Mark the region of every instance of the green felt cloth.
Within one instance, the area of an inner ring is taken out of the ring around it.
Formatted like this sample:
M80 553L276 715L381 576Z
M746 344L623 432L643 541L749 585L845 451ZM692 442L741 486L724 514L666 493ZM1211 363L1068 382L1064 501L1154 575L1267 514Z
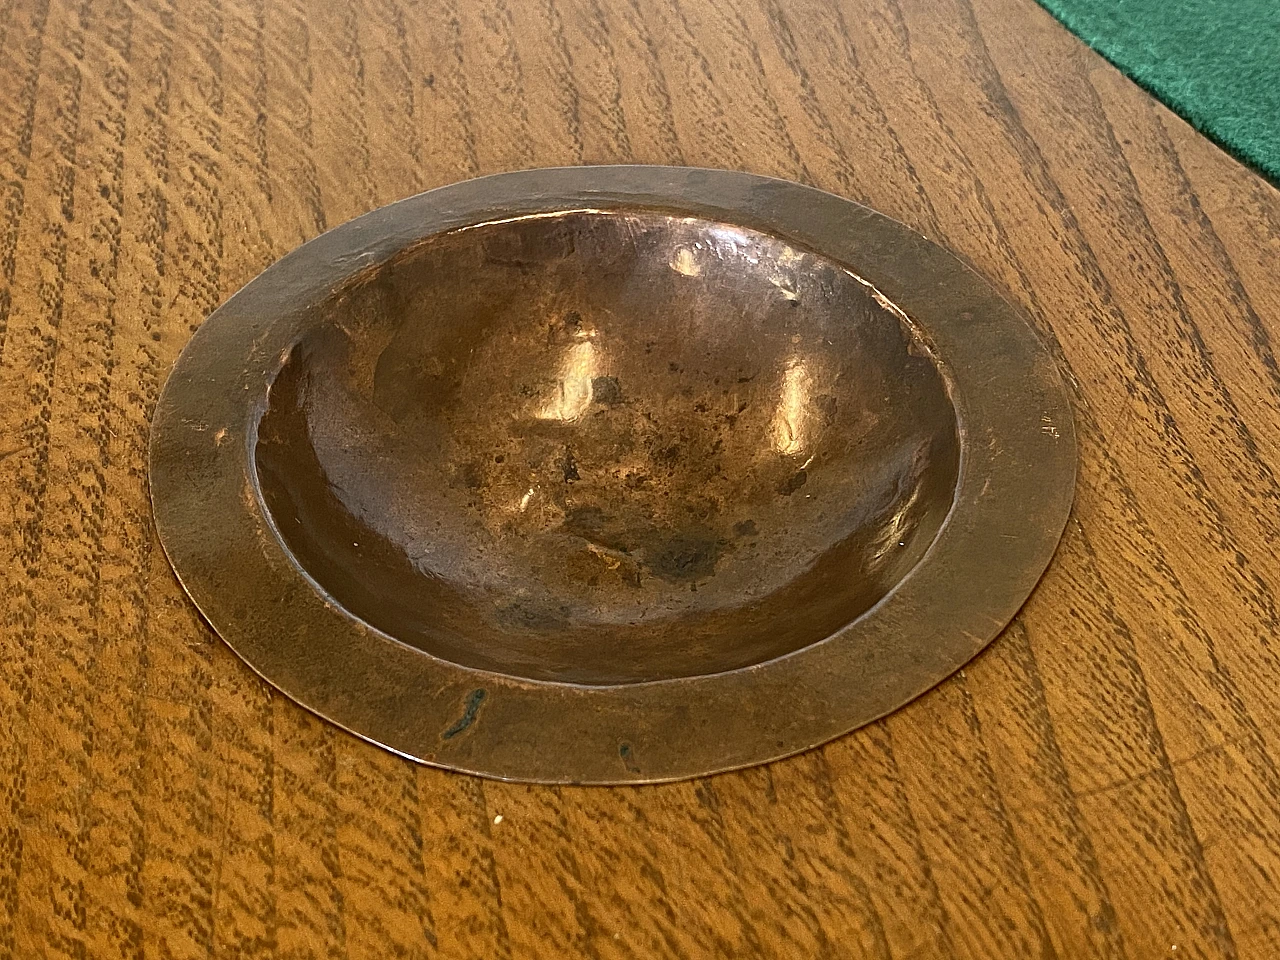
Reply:
M1041 4L1099 53L1215 141L1280 183L1280 0L1038 0Z

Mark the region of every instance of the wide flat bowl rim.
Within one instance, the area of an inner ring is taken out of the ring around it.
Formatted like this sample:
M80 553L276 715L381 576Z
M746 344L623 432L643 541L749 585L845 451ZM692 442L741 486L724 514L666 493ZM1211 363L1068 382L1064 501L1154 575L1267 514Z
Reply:
M210 315L178 357L156 406L150 440L150 490L159 538L181 584L212 628L263 678L299 704L359 737L426 764L497 779L549 783L613 784L670 781L748 766L801 752L875 720L935 686L981 651L1012 619L1046 569L1066 524L1075 491L1076 450L1070 400L1052 354L1021 314L957 257L904 225L852 201L800 184L746 173L683 167L610 166L535 169L494 175L446 186L391 204L330 230L276 262ZM579 210L672 212L760 231L813 251L855 273L908 318L927 340L951 389L960 431L961 465L952 511L923 559L871 609L822 641L770 661L717 674L605 686L536 681L460 666L401 643L348 613L307 575L276 533L257 486L252 450L270 383L288 349L306 330L310 309L351 278L430 236L483 223Z

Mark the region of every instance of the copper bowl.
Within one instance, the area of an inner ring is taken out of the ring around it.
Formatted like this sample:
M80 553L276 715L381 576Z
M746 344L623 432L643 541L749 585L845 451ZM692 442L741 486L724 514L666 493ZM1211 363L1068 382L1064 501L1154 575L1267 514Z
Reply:
M161 539L183 584L213 627L264 677L304 705L359 735L420 761L505 779L607 783L673 779L760 762L813 746L896 708L961 666L1008 622L1044 570L1066 521L1075 477L1070 407L1052 360L1024 320L952 255L876 212L799 185L733 172L652 167L590 167L519 172L457 184L394 204L324 234L270 268L212 315L181 356L155 412L151 488Z

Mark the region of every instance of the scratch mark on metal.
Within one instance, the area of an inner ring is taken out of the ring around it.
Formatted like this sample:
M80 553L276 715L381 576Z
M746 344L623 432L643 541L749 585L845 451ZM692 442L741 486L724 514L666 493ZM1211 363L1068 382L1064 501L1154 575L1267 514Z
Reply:
M442 739L449 740L463 733L474 723L480 707L486 696L486 691L482 689L476 689L468 696L463 714L456 722L443 733Z

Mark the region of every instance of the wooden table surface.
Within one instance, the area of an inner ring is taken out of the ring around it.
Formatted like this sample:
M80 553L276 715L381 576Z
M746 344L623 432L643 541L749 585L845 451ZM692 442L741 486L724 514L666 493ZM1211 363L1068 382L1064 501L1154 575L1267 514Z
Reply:
M0 0L0 882L0 957L895 958L1280 957L1280 555L1280 270L1280 196L1125 80L1026 0ZM627 789L556 789L485 782L418 767L335 730L268 689L199 620L168 568L151 527L144 467L149 415L170 365L204 315L273 260L328 227L421 189L515 167L612 162L721 166L796 179L869 204L960 251L1029 314L1075 379L1081 470L1077 504L1057 559L1016 623L965 671L886 720L791 761L696 782Z

